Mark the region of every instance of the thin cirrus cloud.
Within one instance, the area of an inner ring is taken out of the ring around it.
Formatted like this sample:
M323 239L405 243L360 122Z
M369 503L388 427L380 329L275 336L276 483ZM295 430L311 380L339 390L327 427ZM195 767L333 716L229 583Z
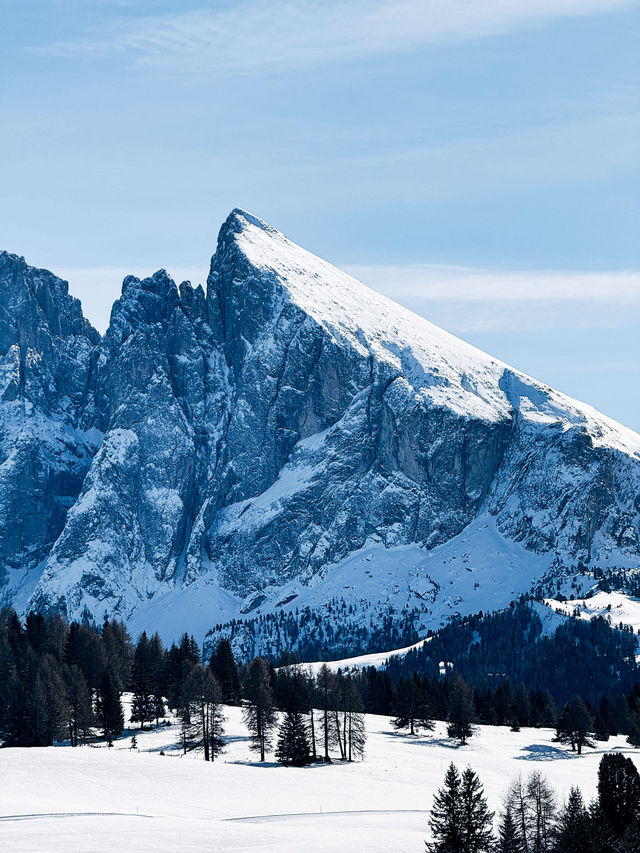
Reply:
M114 53L128 53L131 63L190 73L246 73L309 68L327 63L415 49L426 45L444 42L458 42L507 33L542 24L556 18L591 15L634 4L638 0L492 0L490 4L463 0L275 0L242 0L236 3L219 4L217 8L199 8L179 13L118 19L111 28L102 27L81 37L48 45L45 50L61 55L87 54L107 56Z
M581 272L537 271L514 273L449 266L417 264L413 265L356 265L344 267L346 271L373 288L439 325L459 335L476 332L526 331L567 329L582 330L640 327L640 271ZM152 273L152 268L96 267L61 269L57 273L69 281L71 293L81 299L85 314L101 333L107 328L112 302L119 297L121 280L130 273L143 277ZM207 268L168 265L169 274L178 282L187 279L195 283L205 283Z
M487 332L550 330L570 329L574 330L640 328L640 271L576 272L536 271L515 273L433 265L377 266L350 266L346 270L372 287L456 334Z

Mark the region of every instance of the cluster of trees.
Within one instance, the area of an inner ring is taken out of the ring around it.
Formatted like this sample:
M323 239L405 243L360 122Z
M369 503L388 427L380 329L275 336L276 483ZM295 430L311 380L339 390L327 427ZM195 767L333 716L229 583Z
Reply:
M339 659L356 654L375 652L411 645L419 639L414 626L419 622L420 611L415 608L404 608L397 612L390 606L370 614L368 622L364 621L357 607L341 599L333 598L320 609L306 607L272 613L261 614L252 618L234 619L227 623L217 625L206 635L205 648L214 648L222 637L229 638L235 648L241 649L243 657L247 659L259 654L270 660L289 662L288 655L294 654L296 660L305 661Z
M100 628L87 622L69 624L58 614L28 614L24 627L13 609L0 609L0 738L10 746L41 746L67 740L73 747L101 736L109 742L123 733L125 721L121 695L131 693L130 720L141 727L159 722L170 708L178 719L178 741L183 751L198 750L207 761L214 760L224 747L224 705L242 705L253 746L263 759L277 737L276 757L287 764L305 764L320 758L328 761L337 754L346 761L362 757L365 743L363 705L356 681L347 675L336 674L323 667L316 678L296 667L277 670L263 658L253 658L246 666L238 667L228 639L221 639L205 664L194 639L186 634L167 650L157 634L149 638L145 632L134 645L122 622L106 620Z
M559 708L550 692L538 689L530 690L523 684L513 685L508 678L496 687L473 688L460 676L453 673L433 677L418 673L393 681L388 671L367 668L352 676L362 698L364 712L394 717L396 726L413 735L421 729L431 730L434 720L449 721L450 735L462 740L457 732L463 732L466 738L472 735L474 724L507 726L516 731L523 727L556 728L558 740L570 744L579 754L583 747L593 745L593 741L607 741L611 735L625 735L632 746L640 746L640 685L635 684L628 695L622 694L613 699L604 695L598 704L575 697ZM459 728L451 728L454 722Z
M603 755L598 774L598 797L587 807L578 787L573 787L565 804L560 808L556 794L540 771L533 771L525 781L520 777L513 781L506 796L496 836L493 829L494 814L489 811L481 781L470 767L461 774L453 763L448 769L443 785L435 795L429 821L431 837L426 845L427 853L636 853L640 848L640 777L632 760L618 753Z
M507 677L514 683L526 684L528 688L548 691L557 703L563 704L578 695L595 703L604 692L610 695L629 692L640 676L640 670L636 661L636 637L631 632L613 629L605 618L589 620L566 619L551 633L544 633L540 617L529 600L522 598L507 609L489 614L482 613L452 621L420 648L412 651L403 658L392 658L388 665L388 672L394 680L417 672L433 676L439 675L441 662L445 662L475 688L495 687Z

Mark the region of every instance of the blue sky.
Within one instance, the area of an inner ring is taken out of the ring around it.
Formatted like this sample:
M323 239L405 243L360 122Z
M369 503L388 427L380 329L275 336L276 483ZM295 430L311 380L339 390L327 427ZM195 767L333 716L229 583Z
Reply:
M247 208L283 230L291 238L482 348L640 430L640 96L640 4L635 0L314 0L241 0L194 5L160 0L0 0L0 246L67 276L93 322L103 329L124 273L145 274L164 266L177 278L203 279L221 221L235 205Z

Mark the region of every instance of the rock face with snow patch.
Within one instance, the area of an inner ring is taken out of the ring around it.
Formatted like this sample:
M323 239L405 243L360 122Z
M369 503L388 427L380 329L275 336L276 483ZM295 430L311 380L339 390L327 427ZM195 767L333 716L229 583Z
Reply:
M20 264L24 293L37 292L36 280L50 281L46 298L33 296L42 318L30 348L51 373L35 384L25 365L12 374L10 364L28 365L25 355L9 355L22 333L0 330L6 386L2 414L33 403L56 427L79 437L67 503L58 508L31 465L26 487L32 507L21 521L35 545L3 540L4 573L45 562L30 604L61 607L70 615L116 613L139 624L180 601L210 605L210 624L228 615L335 593L340 569L366 548L389 555L411 546L426 559L447 549L449 562L458 538L473 555L471 531L491 527L499 544L491 559L506 602L516 589L509 581L515 547L541 570L555 563L639 564L640 437L596 412L515 371L375 293L287 240L283 235L245 212L233 211L221 230L205 293L186 283L177 288L163 271L144 281L126 278L106 335L99 341L58 279ZM419 565L407 587L376 573L375 560L367 571L366 586L344 585L346 597L383 600L396 585L397 603L421 600ZM429 589L457 585L450 565L429 559ZM5 450L0 497L6 507L15 506L14 464ZM40 426L32 421L20 429L37 445ZM12 279L3 274L1 299L11 299ZM456 603L477 610L478 597Z

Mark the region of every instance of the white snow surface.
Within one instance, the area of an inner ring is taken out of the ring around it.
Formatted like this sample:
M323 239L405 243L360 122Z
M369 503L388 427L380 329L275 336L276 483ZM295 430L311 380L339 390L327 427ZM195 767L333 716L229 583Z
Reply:
M452 760L461 770L469 764L480 775L491 808L499 811L505 791L513 777L539 769L549 780L562 801L577 782L587 800L595 795L598 764L604 752L624 752L640 765L636 753L619 736L578 757L552 741L552 730L524 729L517 733L498 727L480 727L468 746L460 748L446 737L445 725L438 722L435 732L413 738L397 732L386 717L367 716L367 753L363 762L294 768L279 766L270 755L264 765L256 764L238 708L227 708L227 751L213 763L205 763L199 755L182 756L176 747L177 725L136 734L138 750L130 750L130 737L115 741L114 748L64 747L0 750L0 847L12 853L83 853L118 850L137 853L177 850L187 853L209 850L224 853L259 850L265 853L337 853L349 849L364 853L406 853L423 850L432 798Z
M510 416L513 407L519 408L526 419L540 424L560 422L564 427L583 426L591 436L594 443L640 457L640 435L605 416L589 405L575 400L520 372L456 337L366 286L344 272L292 242L276 229L249 213L236 209L235 214L243 226L236 238L237 245L253 265L275 274L293 302L340 341L344 341L365 355L370 353L402 370L413 388L433 404L446 406L463 416L498 421ZM499 384L506 370L516 379L508 396Z
M587 620L601 616L610 619L612 624L616 626L620 623L631 627L637 632L640 627L640 599L632 597L622 592L608 592L599 591L590 597L564 601L552 599L545 599L545 604L552 609Z

